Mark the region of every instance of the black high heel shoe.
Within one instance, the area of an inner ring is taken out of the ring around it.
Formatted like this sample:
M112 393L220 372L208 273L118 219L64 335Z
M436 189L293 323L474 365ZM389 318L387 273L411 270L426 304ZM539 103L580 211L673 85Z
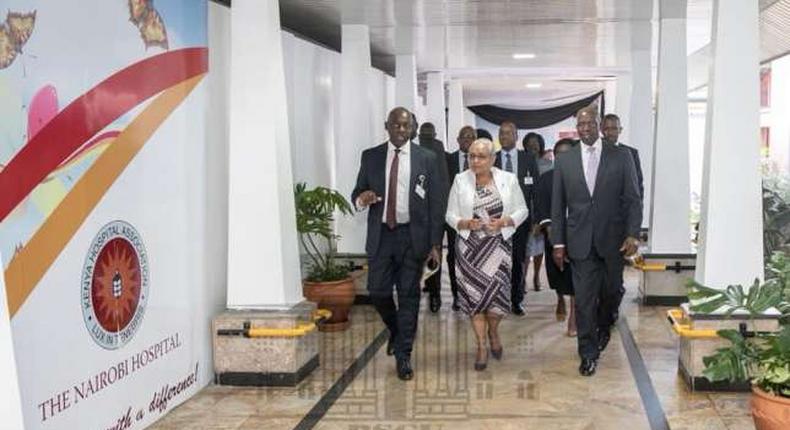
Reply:
M485 361L481 362L475 361L474 366L475 371L482 371L486 369L487 367L488 355L488 351L486 348L485 353L486 351L486 356Z
M494 359L501 361L503 354L503 348L501 345L500 348L497 350L495 350L492 346L491 351L491 355L492 355Z

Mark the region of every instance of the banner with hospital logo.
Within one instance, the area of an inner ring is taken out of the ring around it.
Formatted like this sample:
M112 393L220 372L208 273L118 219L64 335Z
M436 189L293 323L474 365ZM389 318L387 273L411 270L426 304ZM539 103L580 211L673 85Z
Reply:
M204 188L201 168L205 162L205 76L208 71L206 0L84 0L77 2L42 0L4 0L0 16L0 249L8 314L0 313L10 323L25 429L124 429L145 427L193 394L210 379L207 318L194 315L205 289L196 271L205 261L195 244L204 227L200 222Z

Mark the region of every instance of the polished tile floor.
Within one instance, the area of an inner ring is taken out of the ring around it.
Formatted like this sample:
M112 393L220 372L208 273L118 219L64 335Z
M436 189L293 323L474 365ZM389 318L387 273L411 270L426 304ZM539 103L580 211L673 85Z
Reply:
M577 372L576 340L564 335L565 324L554 318L555 296L551 290L532 291L530 281L527 299L527 316L503 321L501 329L505 351L501 363L490 358L488 370L480 372L473 371L475 344L467 319L449 310L449 297L438 315L423 309L413 359L415 379L404 384L395 377L393 360L381 346L320 419L315 416L305 418L356 359L373 343L383 328L371 306L354 307L352 328L345 333L322 334L321 365L299 387L254 389L210 386L160 420L153 429L285 429L306 428L351 430L542 429L650 429L644 406L619 333L613 333L612 341L600 360L598 372L593 378L581 378ZM622 310L671 429L753 429L748 409L748 394L690 394L677 373L677 340L669 329L664 316L664 308L649 308L638 305L635 272L627 274L628 291Z

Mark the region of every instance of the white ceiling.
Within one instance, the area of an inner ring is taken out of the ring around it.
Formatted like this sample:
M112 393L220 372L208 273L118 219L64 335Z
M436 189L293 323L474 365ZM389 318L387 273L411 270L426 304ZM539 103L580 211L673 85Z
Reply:
M339 46L340 24L365 24L369 26L374 64L392 73L396 54L413 53L417 56L418 72L443 71L448 78L463 80L467 104L484 103L534 105L597 91L615 76L628 72L634 43L646 43L638 36L641 31L654 34L652 45L655 54L658 1L648 0L280 0L281 13L284 26L331 46ZM688 0L687 52L691 54L704 48L709 43L713 0ZM777 37L784 37L788 27L774 21L772 28ZM513 59L515 53L536 54L534 59ZM761 0L764 9L778 0ZM540 83L542 88L525 88L528 83Z

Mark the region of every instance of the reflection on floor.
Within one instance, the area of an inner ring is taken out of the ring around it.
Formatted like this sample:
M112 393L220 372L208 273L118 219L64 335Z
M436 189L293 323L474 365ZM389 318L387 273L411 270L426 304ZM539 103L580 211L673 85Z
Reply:
M449 309L450 298L446 296L440 314L429 313L425 299L413 359L415 378L407 384L396 379L393 359L381 348L313 428L322 429L367 430L404 429L436 430L487 429L651 429L619 334L613 334L611 343L601 358L597 374L591 378L580 377L577 371L576 340L564 336L565 325L554 318L555 294L548 289L536 293L528 282L527 317L512 317L501 324L505 352L501 363L491 359L485 372L473 371L475 345L467 319ZM384 327L371 307L359 306L354 308L352 328L346 333L322 334L321 366L299 387L254 389L210 386L166 416L153 429L294 429ZM690 394L677 373L677 342L664 318L664 308L642 308L636 301L636 278L634 273L627 273L628 291L621 314L626 317L664 412L672 429L753 429L748 409L748 394Z

